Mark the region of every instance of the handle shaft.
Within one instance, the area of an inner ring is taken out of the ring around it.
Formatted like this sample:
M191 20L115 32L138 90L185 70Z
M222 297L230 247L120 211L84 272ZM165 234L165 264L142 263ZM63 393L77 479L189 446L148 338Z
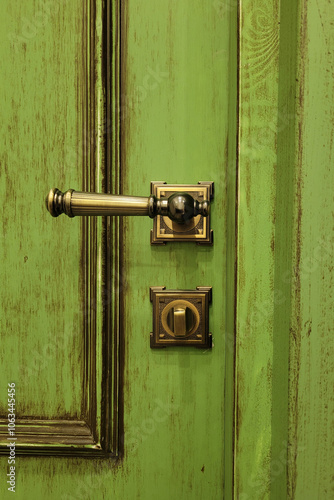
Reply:
M112 215L114 216L121 215L142 216L149 215L149 198L145 197L125 196L121 196L105 194L89 193L73 191L71 199L71 211L73 216L85 216L90 215L105 216Z
M46 201L46 205L48 210L54 218L64 213L70 217L79 216L121 216L125 215L138 216L148 216L153 218L157 215L167 216L172 220L180 224L185 223L195 216L200 215L205 217L209 214L210 202L206 201L200 202L196 201L189 193L174 193L167 199L158 199L152 195L148 197L141 197L93 193L75 191L71 189L63 193L56 188L50 190Z

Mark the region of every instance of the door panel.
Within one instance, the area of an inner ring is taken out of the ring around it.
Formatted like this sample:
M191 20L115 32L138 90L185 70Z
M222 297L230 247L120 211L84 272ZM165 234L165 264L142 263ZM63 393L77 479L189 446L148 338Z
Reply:
M22 451L23 441L33 449L27 450L36 457L17 455L17 494L22 498L139 498L202 497L219 498L231 488L232 460L232 383L223 388L226 375L232 382L233 348L226 353L224 346L226 317L233 324L233 285L226 301L227 276L233 277L234 259L232 243L226 272L226 235L234 235L234 175L227 176L227 165L234 165L236 111L235 60L229 56L236 47L236 16L201 3L173 2L165 4L131 2L98 2L44 7L28 2L23 9L7 4L7 16L13 25L3 40L2 48L10 75L12 64L21 74L20 85L14 77L11 85L5 85L8 121L16 124L8 136L15 146L6 164L11 166L2 182L16 184L7 197L11 213L17 216L17 224L10 226L11 256L6 273L6 356L4 394L8 381L17 383L17 418L23 421L16 452ZM215 199L212 206L214 246L204 247L181 243L150 247L151 220L142 218L51 219L42 202L50 187L141 195L148 195L153 180L181 183L215 181ZM148 287L163 284L168 288L192 289L201 286L213 286L213 302L210 308L210 329L213 335L213 350L197 350L193 348L149 349L153 319ZM24 23L32 17L36 31L25 43ZM20 177L20 167L29 161L32 175ZM97 450L109 452L109 458L93 460ZM15 303L17 314L11 330L7 329ZM21 279L30 261L33 265L26 281ZM91 458L58 456L83 452ZM39 9L47 9L44 21L39 24ZM16 270L15 281L10 286L10 269ZM11 113L19 108L22 124ZM18 247L22 253L22 263L17 264ZM6 417L3 423L3 437L6 441ZM48 457L37 457L38 452L47 453ZM6 455L1 462L7 467ZM44 441L44 450L37 448Z
M96 102L100 99L101 79L94 81L92 68L97 66L95 53L102 44L101 36L92 36L96 29L102 30L101 6L81 2L70 5L43 3L37 6L32 2L21 10L7 2L1 49L8 77L2 79L4 148L1 160L1 189L5 215L2 220L3 240L1 247L2 259L5 263L1 270L2 288L2 363L6 377L1 380L3 393L7 392L7 384L15 381L17 394L16 422L17 452L38 454L115 452L117 437L117 361L118 344L109 328L111 312L118 307L118 294L112 294L113 287L117 288L119 273L112 273L112 278L107 278L117 261L117 256L110 258L102 273L98 272L105 257L101 249L106 247L107 231L102 231L102 221L53 219L47 214L44 199L51 186L66 183L79 189L94 190L99 178L99 122ZM8 435L5 397L1 409L1 452L7 453L6 443ZM101 354L103 342L114 347ZM102 312L103 304L108 304L108 315ZM96 18L100 22L95 29Z
M32 1L19 7L11 2L3 2L1 58L7 65L2 80L2 129L3 145L1 161L1 197L3 204L1 258L1 303L5 314L1 315L1 343L5 358L4 372L6 376L0 384L3 395L8 381L18 381L20 394L25 394L20 404L20 416L25 417L37 415L41 418L61 418L69 414L79 416L82 399L83 356L80 339L82 300L82 239L80 227L72 227L67 236L63 237L65 229L62 221L55 234L52 229L52 222L46 217L42 194L53 180L56 171L60 182L80 183L82 176L76 146L81 139L82 117L78 106L81 90L79 82L84 80L82 60L78 59L78 41L81 36L82 9L79 2L68 5L51 6L51 2L33 8ZM71 169L67 168L69 151L74 151ZM72 380L72 387L67 387L67 380ZM64 16L66 26L60 21Z

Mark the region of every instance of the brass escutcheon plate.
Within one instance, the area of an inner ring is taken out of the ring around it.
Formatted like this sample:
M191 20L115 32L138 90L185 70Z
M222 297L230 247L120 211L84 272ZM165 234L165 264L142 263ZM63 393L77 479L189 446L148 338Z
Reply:
M209 330L209 307L212 297L212 287L197 287L196 290L166 290L165 287L150 287L150 299L153 305L153 331L150 335L150 344L151 348L158 348L170 346L192 346L202 348L212 348L212 336Z
M213 232L210 228L210 214L206 217L199 215L190 220L188 224L179 224L171 220L166 216L159 215L154 218L153 225L153 230L151 230L151 245L162 244L173 241L184 242L193 242L200 244L213 245ZM151 182L151 194L160 199L167 198L176 192L187 192L195 199L199 201L212 201L213 197L214 182L200 182L197 184L171 184L156 181L158 182Z

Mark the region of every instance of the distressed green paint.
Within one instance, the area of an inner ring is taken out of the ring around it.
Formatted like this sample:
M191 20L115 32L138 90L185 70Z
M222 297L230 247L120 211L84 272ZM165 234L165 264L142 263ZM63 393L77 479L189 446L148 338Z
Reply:
M4 0L2 7L0 48L2 64L1 93L1 174L0 189L2 204L1 232L3 237L0 247L1 271L1 347L2 351L1 414L6 413L4 405L7 383L13 381L17 384L19 411L21 416L37 415L41 418L64 418L68 415L81 416L83 362L80 335L82 324L82 303L80 263L81 257L80 227L70 222L51 220L45 209L44 199L51 185L71 184L81 185L82 178L79 154L81 116L76 107L81 93L79 83L83 76L82 62L76 56L81 35L81 21L76 14L79 4L30 2L19 5ZM62 21L63 15L68 21L65 27Z
M334 401L333 396L334 374L333 364L334 354L333 325L333 191L334 185L333 168L333 126L334 98L333 75L334 58L332 49L334 40L333 10L328 2L303 1L300 8L299 52L297 77L298 81L297 122L296 132L298 143L296 154L293 256L294 273L291 273L292 301L290 348L289 405L289 441L297 443L297 450L289 455L290 463L288 482L289 494L297 498L332 498L334 494L333 475L334 454L333 443L333 423Z
M150 220L126 219L125 224L126 316L125 321L125 451L124 472L135 479L138 498L150 498L153 491L159 491L159 498L222 498L224 474L224 398L225 354L232 355L225 347L226 295L225 253L226 249L226 144L229 133L229 64L228 53L229 41L228 18L221 19L214 8L200 2L174 2L155 4L130 0L124 13L125 25L122 31L127 33L124 71L127 111L123 126L125 144L123 148L124 192L146 194L151 180L164 180L168 182L195 183L200 180L215 180L215 198L212 211L214 247L198 247L191 245L169 244L164 247L148 247ZM147 299L150 285L191 289L201 285L213 286L213 301L210 313L210 329L213 333L213 350L204 352L191 349L150 350L148 333L152 328L151 305ZM157 404L171 405L170 416L160 423L153 420ZM148 483L147 470L153 471ZM150 425L155 431L148 435Z
M17 498L123 498L222 498L225 489L227 498L231 496L232 460L233 347L232 334L226 335L226 323L233 325L233 284L226 284L233 276L234 255L233 244L234 227L235 119L236 102L235 73L232 78L228 71L235 70L236 44L235 10L223 9L216 3L173 1L157 6L155 2L130 1L122 5L122 87L123 105L121 161L123 192L148 196L151 180L187 183L213 179L216 190L212 213L215 242L212 248L178 244L158 248L149 245L150 220L137 218L124 221L124 272L122 283L125 300L124 329L125 345L124 392L124 457L118 462L106 460L24 457L18 458ZM29 53L33 65L25 68L21 76L21 86L30 81L34 98L34 81L38 78L38 95L44 105L40 110L42 122L59 128L58 134L44 128L29 115L32 104L19 110L34 128L34 155L29 157L34 199L41 197L54 185L66 187L82 185L80 155L83 114L82 81L85 64L82 59L88 48L81 49L83 35L77 28L86 14L82 5L62 3L38 34L23 47L17 58L9 52L9 41L5 38L2 43L3 59L7 61L9 76L11 60L15 59L20 74L22 63ZM69 320L68 314L79 311L80 291L80 220L63 218L53 222L42 204L31 222L34 237L41 236L40 224L43 219L43 237L50 240L45 246L52 249L61 234L60 251L56 256L49 250L46 262L39 263L44 252L35 250L41 275L48 269L54 269L52 276L60 274L56 281L57 301L49 299L54 308L53 318L44 313L42 326L28 331L32 340L39 331L40 347L64 331L64 325L56 321L60 316L66 325L77 326L77 338L82 339L82 319L79 313ZM152 328L152 309L149 300L149 285L161 285L173 288L194 288L199 285L213 285L213 303L210 309L210 329L213 334L213 350L204 352L193 349L150 350L149 335ZM81 397L81 381L75 378L82 372L81 360L52 358L48 366L50 383L40 380L36 390L43 384L44 398L36 401L31 398L30 408L42 403L47 409L60 406L59 417L66 397ZM14 32L20 31L23 19L33 17L39 10L39 4L31 1L19 8L7 5ZM27 165L26 151L17 147L11 158L18 173L20 165ZM25 127L18 128L16 123L9 138L21 137L30 148L32 141ZM65 370L66 380L56 393L49 389L56 378L52 371ZM95 183L97 190L102 188L103 157L97 149L95 159L99 168ZM12 76L11 84L4 87L10 97L25 93ZM97 239L98 266L102 266L100 224ZM43 335L45 325L56 325L54 334L46 339ZM35 163L42 166L42 181L36 185ZM19 318L26 318L30 310L22 299ZM69 139L74 154L69 165L66 150ZM41 162L39 154L42 150L53 156ZM66 291L66 274L75 290ZM103 126L98 115L94 122L101 131ZM225 427L225 408L229 408L229 418ZM51 81L45 79L46 67L52 76ZM6 459L1 457L2 471L6 466ZM14 282L21 285L21 276L17 275ZM226 233L230 237L227 257ZM95 309L100 313L102 304L98 302ZM226 303L226 287L231 295ZM74 373L66 373L65 363ZM43 285L43 290L50 290L48 283ZM11 197L12 213L16 205ZM6 349L8 364L12 361ZM101 89L100 78L95 87ZM57 168L50 170L54 160ZM97 103L103 97L96 94ZM25 184L18 187L24 193ZM31 275L29 282L36 283Z
M295 166L295 153L298 142L295 132L296 128L296 73L298 53L298 32L299 4L282 0L280 7L280 32L277 129L277 157L275 227L275 297L273 350L272 403L272 431L271 492L272 498L286 498L287 492L288 442L292 453L296 450L296 442L290 439L288 433L288 418L289 350L290 324L292 311L291 294L291 282L289 278L293 265L292 237L295 230L293 222L294 212Z
M237 307L236 330L236 408L235 459L235 497L249 499L270 498L271 445L272 429L271 424L272 392L273 340L274 299L274 261L275 209L276 140L278 93L279 1L268 2L252 0L242 2L240 12L239 125L238 208L237 231Z
M117 463L81 459L19 458L18 498L168 498L231 498L232 468L233 464L235 498L332 498L333 326L332 289L333 226L331 213L333 205L332 146L332 14L328 3L311 0L291 6L287 1L244 0L240 7L239 114L239 163L238 167L235 451L231 460L233 385L234 164L235 88L229 74L236 60L235 4L171 2L161 5L131 1L123 4L123 88L122 153L123 191L147 196L151 179L178 182L215 181L216 194L213 206L214 247L208 249L179 244L158 248L149 247L150 220L139 219L124 221L125 366L124 379L125 457ZM43 8L31 0L18 8L6 2L1 47L2 60L7 62L2 86L3 104L2 132L8 146L1 159L4 234L1 277L6 286L1 303L6 307L1 346L6 354L5 377L17 377L25 396L20 411L28 415L33 409L45 417L77 413L81 401L80 320L80 224L65 218L54 223L43 208L42 197L53 184L82 184L77 149L81 149L82 117L76 106L82 96L73 83L83 78L84 65L80 63L82 5L61 3L34 35L24 24ZM151 284L190 289L201 284L214 286L210 325L215 338L212 352L178 349L159 351L149 350L149 333L152 327L148 288ZM48 345L52 361L27 378L27 370L37 364L30 353L43 352ZM41 297L41 291L51 288L45 269L53 279L59 273L58 287L50 295ZM68 346L65 325L72 328L74 345ZM7 38L13 33L27 38L24 45ZM25 201L7 195L7 185ZM51 252L60 233L58 257ZM58 360L68 349L76 358ZM67 143L74 154L69 165ZM6 460L1 457L1 469L5 472ZM96 186L102 187L102 177L96 178ZM41 198L40 207L30 202ZM58 338L54 354L52 339ZM96 162L104 163L97 151Z
M245 1L241 4L240 42L240 144L239 167L237 316L236 390L237 406L235 461L235 497L248 499L269 498L332 498L333 441L333 338L332 278L333 238L333 176L331 172L333 121L333 91L332 74L333 14L328 3L311 0L305 3Z

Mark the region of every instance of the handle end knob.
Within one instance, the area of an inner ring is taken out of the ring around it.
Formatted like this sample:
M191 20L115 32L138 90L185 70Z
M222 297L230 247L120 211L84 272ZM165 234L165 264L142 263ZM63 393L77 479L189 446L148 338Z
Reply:
M53 217L57 217L63 213L64 213L70 217L74 217L71 211L71 199L73 188L63 193L57 188L50 189L50 191L46 199L46 207L49 212Z

